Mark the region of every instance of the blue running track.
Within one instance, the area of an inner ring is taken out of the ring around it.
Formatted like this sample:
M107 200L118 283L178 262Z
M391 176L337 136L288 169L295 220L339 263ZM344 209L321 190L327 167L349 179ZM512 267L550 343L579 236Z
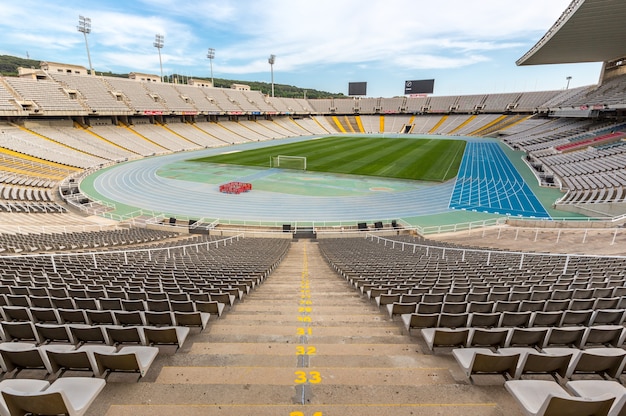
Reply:
M498 144L494 142L478 142L468 141L451 198L448 206L452 209L492 213L506 215L545 218L551 217L504 153Z

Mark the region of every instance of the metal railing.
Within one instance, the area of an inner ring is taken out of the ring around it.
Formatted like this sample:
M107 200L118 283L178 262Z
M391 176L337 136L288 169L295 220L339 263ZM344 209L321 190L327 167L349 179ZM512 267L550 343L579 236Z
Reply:
M513 258L519 257L517 267L521 271L527 259L540 257L563 258L564 262L562 273L567 273L569 264L571 259L580 258L620 259L626 261L626 256L611 256L571 254L536 253L513 251L474 249L450 247L446 247L424 244L405 242L386 238L374 235L368 233L365 238L385 246L390 245L393 250L397 248L403 251L411 250L414 255L417 252L418 248L424 250L427 256L437 253L441 259L445 259L447 254L452 253L461 253L461 261L465 261L468 254L480 253L485 257L485 265L490 266L492 255L503 256L501 255L510 256Z
M124 265L129 265L129 254L142 253L147 253L149 261L152 261L154 254L158 252L165 252L168 259L171 258L172 250L182 250L183 256L187 256L187 251L195 249L197 253L204 246L208 251L211 246L219 247L228 245L245 237L242 233L234 236L226 237L222 239L190 244L184 244L165 247L137 249L101 251L94 252L41 254L35 254L8 256L0 256L0 262L5 259L18 259L25 262L29 258L48 258L54 272L57 273L57 261L59 258L76 257L84 257L91 258L93 270L98 268L98 257L102 256L121 255L124 259Z

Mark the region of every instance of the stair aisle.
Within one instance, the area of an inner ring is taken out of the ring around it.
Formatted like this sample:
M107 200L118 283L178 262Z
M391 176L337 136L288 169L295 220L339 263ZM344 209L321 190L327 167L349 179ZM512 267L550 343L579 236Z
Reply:
M175 353L162 353L145 378L137 383L110 381L88 414L114 416L209 415L305 416L402 415L518 415L518 410L501 385L470 386L463 378L450 354L422 354L423 346L418 338L405 335L398 322L393 322L367 299L363 298L332 270L323 259L315 242L301 240L293 243L285 259L267 280L219 319L212 317L206 331L190 336L185 347Z

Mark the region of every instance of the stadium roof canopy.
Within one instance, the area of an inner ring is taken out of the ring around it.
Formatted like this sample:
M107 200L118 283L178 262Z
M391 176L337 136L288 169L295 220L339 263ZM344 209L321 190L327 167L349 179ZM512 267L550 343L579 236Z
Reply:
M625 26L626 18L626 0L573 0L560 17L536 45L517 61L516 65L532 65L589 62L605 62L615 60L626 56Z

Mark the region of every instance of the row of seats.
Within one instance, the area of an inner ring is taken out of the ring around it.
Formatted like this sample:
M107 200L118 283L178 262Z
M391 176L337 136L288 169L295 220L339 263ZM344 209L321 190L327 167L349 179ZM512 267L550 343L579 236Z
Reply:
M223 310L223 304L216 302L208 302L199 305L201 310L169 311L140 311L106 310L47 308L3 307L2 312L3 322L29 322L35 324L49 324L53 325L75 323L93 325L109 324L114 325L126 325L181 326L206 328L211 314L219 318Z
M122 371L138 373L140 379L144 376L159 353L159 348L151 346L123 346L119 348L108 345L83 345L79 346L58 344L36 346L32 344L23 342L0 343L0 366L5 374L17 377L20 371L27 369L45 371L45 378L54 375L58 378L64 375L66 371L76 372L81 371L88 371L95 377L106 378L111 372Z
M378 306L383 306L389 310L396 305L414 305L417 313L437 313L441 312L448 313L478 312L482 313L497 312L534 312L541 311L546 312L572 310L582 310L613 309L626 307L626 296L606 298L572 299L526 300L507 301L503 300L493 301L427 302L416 300L415 295L390 296L385 297L381 296L375 300Z
M98 298L82 297L69 297L14 295L0 295L0 306L57 308L72 309L113 310L138 311L194 311L198 309L194 306L198 302L207 302L216 301L231 306L238 300L242 300L243 292L236 288L221 288L210 292L205 292L188 294L176 292L169 294L165 299L129 299L114 297L102 297Z
M491 348L524 347L540 349L548 347L574 347L580 349L601 346L608 346L616 348L624 346L626 339L626 329L620 325L603 325L594 327L573 327L551 328L546 327L528 328L423 328L420 332L429 349L434 352L436 347L487 347Z
M408 304L408 309L403 309L404 304L390 304L388 308L389 315L393 318L396 314L400 314L404 326L409 333L411 329L421 328L440 327L458 328L463 327L480 327L484 328L503 327L545 327L586 326L613 324L614 325L621 325L626 318L625 309L598 309L553 311L519 312L489 312L485 313L477 312L465 312L457 313L435 312L431 313L413 312L416 307L412 304Z
M618 286L620 282L611 282L612 287L598 287L591 289L560 289L552 285L535 285L527 287L525 291L520 290L521 286L493 286L481 292L475 288L469 291L462 291L457 288L453 288L445 292L435 293L423 291L414 287L406 287L390 289L381 287L371 287L361 286L362 293L366 293L368 298L377 300L377 304L399 301L398 296L405 296L403 302L414 302L419 301L429 303L456 302L484 302L507 301L511 302L527 300L543 301L550 300L584 300L597 298L618 297L626 296L626 287Z
M486 348L462 348L453 350L452 354L470 381L473 382L472 377L479 374L502 374L505 378L518 379L525 375L545 374L555 376L559 376L564 379L571 379L573 375L590 374L595 374L614 379L618 379L623 374L626 363L626 350L619 348L595 348L583 350L571 348L546 348L539 351L532 348L503 348L496 351Z
M31 342L37 345L45 343L56 342L66 343L74 345L81 345L87 343L99 343L107 345L133 344L142 345L149 345L168 344L177 346L177 350L182 346L190 331L189 327L175 326L148 326L144 325L130 326L117 325L59 324L34 324L30 322L4 322L0 323L2 331L0 335L5 342Z

